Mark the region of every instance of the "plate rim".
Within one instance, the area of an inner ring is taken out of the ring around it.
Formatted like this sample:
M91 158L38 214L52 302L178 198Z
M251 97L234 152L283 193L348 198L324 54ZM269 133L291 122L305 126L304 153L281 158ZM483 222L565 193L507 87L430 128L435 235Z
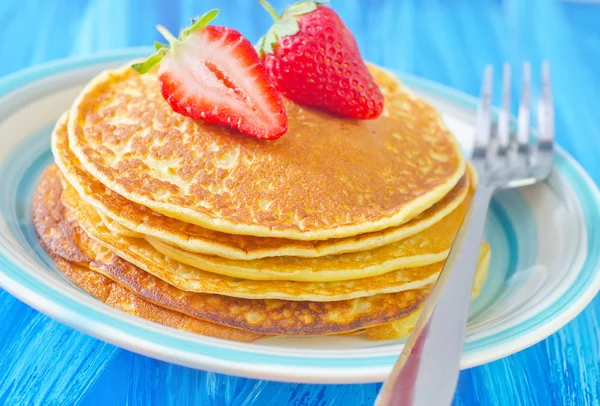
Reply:
M178 354L170 347L137 337L95 320L91 321L86 316L68 307L60 306L41 292L36 292L28 285L10 278L5 272L4 267L20 267L0 252L0 286L14 296L48 316L87 334L123 348L151 357L199 369L205 369L228 374L269 380L314 383L358 383L375 382L383 380L392 366L374 366L357 368L305 366L286 366L279 364L254 364L247 362L234 362L196 352L191 358L189 352L177 350ZM462 369L493 361L519 351L544 339L562 327L582 311L600 290L600 262L597 261L594 277L570 306L551 319L522 334L497 345L464 354L461 363ZM28 68L0 78L0 100L22 87L40 80L48 79L65 71L129 59L148 52L148 47L128 48L82 56L60 59ZM451 103L471 110L477 101L474 97L462 92L416 76L395 72L406 82ZM600 192L594 182L576 160L558 146L557 157L577 181L573 193L580 198L582 193L588 193L596 207L600 207ZM593 205L585 199L579 199L580 204L588 206ZM585 222L589 245L590 224ZM588 250L582 270L592 254ZM583 214L590 211L582 207ZM142 324L151 323L141 319Z

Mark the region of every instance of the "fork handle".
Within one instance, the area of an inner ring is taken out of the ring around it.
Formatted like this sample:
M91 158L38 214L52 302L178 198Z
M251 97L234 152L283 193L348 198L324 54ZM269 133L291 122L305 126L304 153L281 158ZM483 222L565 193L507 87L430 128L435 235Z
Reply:
M376 405L383 406L399 405L414 406L449 405L453 399L459 374L465 327L470 300L473 280L478 261L478 255L488 208L495 188L481 186L476 191L436 284L423 310L418 322L408 340L390 376L383 386L376 401Z

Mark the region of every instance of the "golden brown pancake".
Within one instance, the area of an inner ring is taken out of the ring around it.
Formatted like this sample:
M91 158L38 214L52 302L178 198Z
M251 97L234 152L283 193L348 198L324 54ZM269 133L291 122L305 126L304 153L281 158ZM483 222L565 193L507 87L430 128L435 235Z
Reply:
M367 338L375 340L385 340L406 338L413 330L422 312L422 306L410 314L397 320L377 326L371 327L366 329L362 332ZM491 256L491 252L488 244L483 244L479 253L479 262L473 282L471 298L473 300L479 296L488 272Z
M71 281L91 295L110 306L139 317L174 328L204 335L238 341L251 342L264 336L259 334L201 320L154 304L129 290L100 273L92 271L88 267L91 260L78 246L82 234L64 221L64 208L59 200L62 188L58 178L58 169L53 165L46 170L41 178L33 198L33 218L36 231L43 246L53 259L58 269L68 277Z
M412 313L398 320L378 326L368 328L361 332L363 334L370 339L375 340L379 340L400 339L408 337L415 327L418 321L422 311L422 306Z
M54 255L69 259L69 261L79 263L85 263L88 259L77 247L72 241L73 236L67 233L61 226L63 222L64 208L60 201L62 190L62 184L55 182L59 175L58 169L55 165L51 165L44 173L40 179L33 197L32 203L33 211L32 213L34 225L40 241L44 246L47 251ZM46 246L47 242L52 242L52 247Z
M429 292L429 287L390 294L377 295L363 298L329 302L301 302L257 299L253 300L217 295L185 292L165 283L104 249L81 231L75 222L68 220L68 215L63 215L60 219L44 227L53 227L58 230L72 228L71 234L79 235L70 241L89 259L89 265L92 270L100 272L121 283L145 299L183 313L205 320L258 333L282 335L318 335L345 332L380 324L403 317L416 309L425 299ZM56 169L53 165L44 174L35 195L56 197L55 193L49 194L46 189L55 190L62 186ZM65 235L58 232L48 232L39 235L44 245L52 255L52 247L64 244ZM56 207L57 202L37 197L34 201L34 213L44 210L38 207L41 203L49 207ZM45 217L36 215L36 229L43 229L40 223Z
M201 320L154 304L144 299L100 273L92 271L84 266L69 262L59 257L53 257L57 268L62 272L74 283L91 295L110 306L135 316L173 328L207 336L242 342L251 342L263 337L262 335Z
M97 212L106 227L113 233L119 234L125 236L125 237L144 238L144 235L128 228L122 225L110 217L107 216L100 211Z
M56 162L71 185L77 190L81 197L97 209L107 227L112 231L122 234L127 237L139 237L146 235L188 251L219 256L231 259L246 260L277 256L318 257L329 255L369 250L406 238L430 227L456 208L466 197L473 171L469 172L470 176L465 175L451 191L438 202L411 220L399 226L388 228L383 230L350 237L317 241L305 241L280 238L257 237L223 233L204 228L162 215L142 205L130 201L109 189L83 169L79 160L69 148L66 125L68 116L64 114L58 122L52 136L52 147Z
M67 212L91 236L111 251L155 276L183 290L207 293L216 293L230 296L248 298L273 298L289 300L333 301L420 288L435 281L443 263L438 263L422 267L401 269L378 276L347 281L327 282L312 282L249 280L235 278L204 271L175 261L157 251L145 241L137 238L129 238L109 232L95 210L80 199L72 187L67 184L62 194L62 201L71 209Z
M436 110L403 87L392 75L373 67L372 72L385 97L385 110L379 119L356 121L335 117L285 100L289 131L280 140L267 142L247 137L225 127L208 124L174 113L161 95L155 74L140 75L127 66L117 70L104 72L89 83L74 103L70 113L68 131L69 144L85 170L110 189L132 201L179 220L226 233L306 240L317 240L351 236L397 226L409 220L442 199L457 183L464 174L465 164L454 138L446 128Z
M61 197L64 204L72 210L67 211L67 216L78 223L88 234L107 249L161 279L183 290L207 293L213 293L246 298L272 298L294 300L332 301L419 288L431 283L436 279L442 264L438 263L423 267L403 269L378 276L350 281L326 282L311 282L248 280L226 276L204 271L175 261L157 251L144 240L136 238L128 238L121 235L112 233L107 229L95 210L91 209L67 183Z
M34 222L42 243L46 249L55 259L57 266L78 285L107 304L134 315L169 326L206 335L240 341L252 341L260 337L256 331L269 334L304 335L361 332L368 334L372 329L376 337L381 339L397 337L397 328L390 330L367 309L376 309L381 313L382 308L415 302L411 307L412 312L423 301L429 290L425 289L406 292L402 295L378 295L373 303L369 300L353 300L329 303L291 302L275 300L248 300L185 292L178 289L145 272L108 251L88 237L58 202L62 187L56 166L50 166L42 176L34 197L33 208ZM410 312L406 306L402 319L406 325ZM218 323L236 325L234 328L209 322L203 319L213 320ZM387 330L396 335L388 337L384 335ZM83 262L76 265L69 261ZM375 327L366 327L373 322ZM66 257L61 258L57 252Z
M446 257L455 235L461 223L470 199L465 199L454 211L429 228L403 240L368 251L313 258L285 257L272 257L246 261L234 260L208 255L187 252L147 236L148 242L160 253L176 261L202 270L238 278L258 280L280 280L314 282L327 282L366 278L405 268L419 267L443 261ZM104 238L99 235L96 224L100 226L99 222L92 219L102 219L97 211L77 194L70 185L66 185L66 204L74 209L81 216L80 220L87 233L110 245L110 240L127 237L123 235L110 235L106 234ZM129 241L130 245L141 245L140 241ZM105 228L106 222L102 222L101 226Z
M259 280L282 280L320 282L345 281L381 275L398 269L420 267L445 260L470 202L470 195L451 213L432 226L414 235L394 243L371 250L314 258L286 257L271 257L245 261L228 259L214 256L189 252L149 237L145 238L155 249L172 259L199 269L234 277Z

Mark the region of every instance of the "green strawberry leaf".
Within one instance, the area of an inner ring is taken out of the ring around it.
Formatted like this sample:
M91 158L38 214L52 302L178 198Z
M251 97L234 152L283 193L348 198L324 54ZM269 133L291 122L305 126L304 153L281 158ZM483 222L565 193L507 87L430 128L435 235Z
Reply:
M259 2L276 21L263 37L261 37L255 47L261 58L266 53L272 53L274 44L275 46L281 38L294 35L299 31L299 26L297 20L298 17L314 11L318 6L327 2L327 0L309 0L299 1L286 9L281 16L276 11L266 0L258 0Z
M167 52L175 45L184 38L193 32L204 27L212 21L218 15L219 11L218 9L213 9L198 17L192 20L192 24L183 30L178 39L164 27L160 25L157 25L157 29L170 44L166 45L159 42L155 42L154 45L156 52L147 58L144 62L131 65L132 69L143 75L148 72L161 61Z
M317 4L313 1L301 1L294 4L285 10L282 17L289 16L300 16L309 13L313 11L317 8Z
M278 38L275 32L274 26L259 40L260 47L258 52L261 56L265 53L273 53L273 45L278 42Z
M297 20L292 16L284 15L281 19L274 24L272 30L276 36L275 41L279 38L296 34L299 30L299 26Z
M155 41L154 44L155 50L158 51L163 48L168 48L168 46L159 42Z
M151 55L147 60L141 63L137 63L130 66L134 69L134 70L141 74L145 74L161 61L165 53L162 49Z
M190 26L184 29L181 34L179 39L183 39L195 31L204 27L217 17L219 13L219 9L214 9L207 12L201 16L197 17Z

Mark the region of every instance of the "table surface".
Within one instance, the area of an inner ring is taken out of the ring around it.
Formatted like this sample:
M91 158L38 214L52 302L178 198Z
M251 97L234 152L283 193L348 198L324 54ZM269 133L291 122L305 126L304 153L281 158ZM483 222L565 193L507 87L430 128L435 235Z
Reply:
M481 72L488 62L499 68L504 60L517 66L527 59L536 67L545 58L552 64L558 142L579 161L598 184L600 180L600 136L597 122L600 100L600 5L546 0L468 0L460 1L406 0L332 0L332 4L355 35L365 59L439 82L474 95L478 93ZM372 404L380 385L318 385L288 384L239 378L189 369L134 354L84 335L41 314L0 290L0 405L50 404L57 405L77 403L87 405L148 404L317 405L333 404L354 405ZM216 23L237 28L254 42L270 26L270 17L252 0L173 1L119 0L1 0L0 5L0 76L49 60L131 46L148 45L159 38L154 26L159 22L175 32L196 15L216 6L222 9ZM600 405L600 298L596 298L576 319L544 341L511 357L461 372L455 405ZM273 1L280 10L287 1Z

